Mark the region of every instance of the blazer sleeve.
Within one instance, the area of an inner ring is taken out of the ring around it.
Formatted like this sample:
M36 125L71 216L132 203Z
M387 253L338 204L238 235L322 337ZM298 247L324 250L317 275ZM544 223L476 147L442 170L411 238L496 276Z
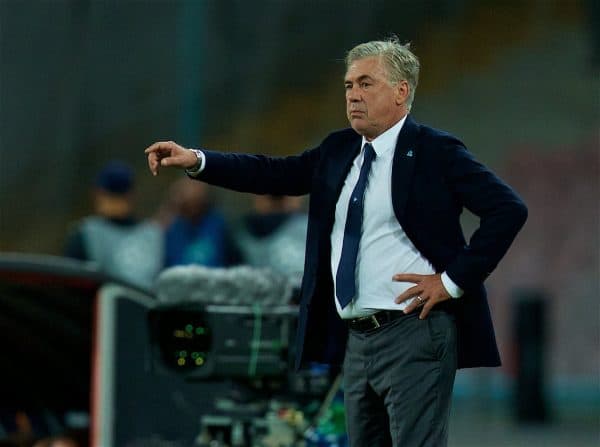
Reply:
M519 231L527 219L527 207L517 193L486 167L475 159L458 140L452 140L444 147L445 167L446 183L459 203L480 218L480 225L473 234L468 244L463 247L456 257L446 268L446 273L457 285L466 290L477 287L491 274L507 251Z
M275 157L234 153L226 153L202 149L206 158L205 168L201 173L193 178L211 184L237 191L258 194L287 195L308 195L320 158L322 148L318 147L298 155L283 157Z

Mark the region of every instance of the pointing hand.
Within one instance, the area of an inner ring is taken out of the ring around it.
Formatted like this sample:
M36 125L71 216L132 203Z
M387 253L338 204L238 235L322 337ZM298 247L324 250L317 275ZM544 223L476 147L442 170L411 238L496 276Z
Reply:
M195 153L179 145L172 141L167 141L165 142L157 142L148 147L145 151L147 155L149 168L154 176L158 175L160 167L177 167L187 169L193 168L197 163L197 157Z

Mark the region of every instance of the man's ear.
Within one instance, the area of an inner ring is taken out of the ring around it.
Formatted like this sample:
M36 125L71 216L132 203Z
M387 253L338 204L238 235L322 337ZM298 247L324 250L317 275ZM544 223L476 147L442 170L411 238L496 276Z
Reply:
M395 101L397 105L405 104L407 100L409 95L410 90L410 86L406 80L402 80L397 83L395 90L396 94Z

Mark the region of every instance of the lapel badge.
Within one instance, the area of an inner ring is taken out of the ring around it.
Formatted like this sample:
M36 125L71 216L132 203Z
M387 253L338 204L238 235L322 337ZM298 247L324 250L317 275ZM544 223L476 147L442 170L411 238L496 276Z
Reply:
M409 149L406 154L407 157L413 157L413 150L411 149Z

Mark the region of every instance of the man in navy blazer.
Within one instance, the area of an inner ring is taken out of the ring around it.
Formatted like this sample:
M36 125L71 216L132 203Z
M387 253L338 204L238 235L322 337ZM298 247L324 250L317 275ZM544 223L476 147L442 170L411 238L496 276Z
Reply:
M190 177L234 190L259 194L296 195L310 194L309 219L296 348L296 368L308 362L343 363L347 426L351 446L446 445L450 398L456 368L501 365L483 283L500 261L527 218L527 208L515 192L492 172L476 160L456 137L416 122L409 113L418 81L419 62L409 48L394 39L363 43L347 53L345 79L347 114L352 128L330 133L317 148L283 158L188 149L171 142L158 142L146 149L150 169L156 176L161 166L185 168ZM459 222L464 207L480 218L480 225L467 244ZM341 297L350 285L349 301ZM348 265L352 281L348 285Z

